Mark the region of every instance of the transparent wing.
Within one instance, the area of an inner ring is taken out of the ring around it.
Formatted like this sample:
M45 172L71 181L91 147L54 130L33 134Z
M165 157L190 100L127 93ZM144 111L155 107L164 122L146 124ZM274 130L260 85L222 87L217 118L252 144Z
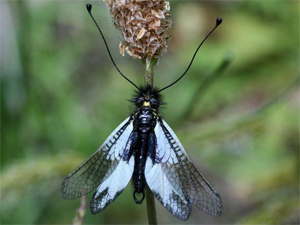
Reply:
M223 206L221 197L218 193L197 169L193 164L181 144L177 137L169 126L163 120L159 119L155 129L155 133L157 138L156 152L153 169L156 165L161 167L165 177L172 186L173 189L177 191L177 193L182 193L185 197L187 202L196 206L204 212L213 216L217 216L221 215ZM177 213L177 208L173 206L171 213Z
M66 199L71 199L80 197L89 193L95 189L99 184L107 179L111 175L118 165L123 155L126 144L133 129L132 120L131 118L128 118L120 124L111 134L94 154L71 173L66 177L62 185L61 190L62 197Z

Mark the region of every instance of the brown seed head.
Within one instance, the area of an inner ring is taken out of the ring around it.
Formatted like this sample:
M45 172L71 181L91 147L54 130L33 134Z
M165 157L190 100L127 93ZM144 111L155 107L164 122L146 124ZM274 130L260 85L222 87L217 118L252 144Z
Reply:
M127 54L135 58L146 60L147 64L148 65L153 57L158 59L162 54L167 52L167 40L169 37L167 33L172 24L172 19L169 13L170 7L169 2L162 0L104 0L109 7L112 19L115 25L122 33L124 40L120 44L120 50L121 54L124 54L124 48Z

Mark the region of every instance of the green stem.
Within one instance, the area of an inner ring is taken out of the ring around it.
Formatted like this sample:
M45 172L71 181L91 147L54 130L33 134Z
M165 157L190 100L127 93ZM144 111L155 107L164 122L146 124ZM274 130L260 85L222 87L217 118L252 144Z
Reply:
M153 87L154 73L154 68L156 65L158 61L158 58L152 58L151 63L150 61L149 66L146 65L146 61L144 60L143 59L143 63L146 67L145 74L145 85L148 85Z
M154 196L147 184L146 186L146 196L147 206L148 224L151 225L157 225L157 219L155 205ZM154 69L154 68L158 61L158 59L153 58L149 64L149 66L146 65L146 61L144 60L143 59L143 64L144 64L146 68L145 73L145 85L149 85L149 86L153 87Z
M147 184L146 186L146 195L147 207L148 223L150 225L157 225L157 219L155 205L154 196L152 192L148 186Z

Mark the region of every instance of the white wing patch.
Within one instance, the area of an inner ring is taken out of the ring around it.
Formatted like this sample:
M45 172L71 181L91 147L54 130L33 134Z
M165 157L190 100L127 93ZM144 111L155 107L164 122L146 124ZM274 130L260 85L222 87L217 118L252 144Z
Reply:
M101 212L104 209L120 195L123 191L129 182L132 176L134 168L134 157L131 157L128 163L122 159L114 171L104 182L100 184L92 198L90 207L93 214Z
M175 216L182 220L187 220L191 213L191 204L189 203L181 190L176 190L169 181L164 173L162 169L161 164L154 164L153 166L152 159L148 157L146 162L145 171L145 175L146 181L149 187L159 202Z
M166 162L168 159L171 153L171 149L167 139L166 139L163 131L161 127L157 125L156 124L155 130L154 130L157 141L157 146L155 159L159 161L160 162Z

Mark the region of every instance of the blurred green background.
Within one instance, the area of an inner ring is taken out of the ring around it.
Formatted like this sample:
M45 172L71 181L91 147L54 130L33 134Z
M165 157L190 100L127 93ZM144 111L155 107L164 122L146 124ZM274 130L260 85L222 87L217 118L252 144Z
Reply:
M162 87L175 80L186 68L197 46L215 23L215 17L223 17L223 23L202 47L187 76L173 87L164 92L165 101L169 104L161 110L163 117L174 130L196 165L220 193L224 202L224 214L220 217L214 218L194 208L190 219L186 222L177 220L156 201L159 223L168 224L299 224L299 13L299 1L171 1L171 12L174 24L170 32L169 51L160 61L155 72L155 85ZM129 101L134 88L117 74L109 58L99 34L85 9L86 1L1 1L1 208L1 224L71 224L81 200L63 200L60 195L60 186L65 176L94 152L116 126L130 114ZM99 215L92 215L87 208L85 224L147 224L146 204L135 205L130 184L121 196ZM144 84L144 69L142 63L127 56L123 57L119 54L118 45L122 35L113 27L105 2L93 1L93 12L107 38L113 55L120 69L137 84ZM221 72L214 73L224 60L229 66Z

